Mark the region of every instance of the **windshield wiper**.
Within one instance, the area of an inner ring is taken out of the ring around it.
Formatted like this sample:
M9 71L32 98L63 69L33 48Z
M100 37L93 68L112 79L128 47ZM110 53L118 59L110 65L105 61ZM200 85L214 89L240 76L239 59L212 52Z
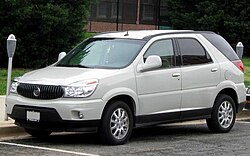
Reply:
M73 67L86 68L92 68L87 66L86 66L78 64L78 65L62 64L58 64L57 66L64 67Z

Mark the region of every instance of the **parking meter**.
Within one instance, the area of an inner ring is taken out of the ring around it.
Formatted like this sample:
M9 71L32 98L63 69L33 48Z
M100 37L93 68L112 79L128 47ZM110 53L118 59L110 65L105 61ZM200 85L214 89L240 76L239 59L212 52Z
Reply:
M9 36L7 40L7 51L9 59L8 68L7 84L6 87L7 85L6 90L6 98L9 94L9 90L11 81L12 65L12 60L15 52L16 46L16 39L14 35L13 34L9 35ZM5 120L8 120L8 117L6 111L6 103L5 105Z
M12 34L10 35L9 36L7 40L7 50L8 56L9 58L14 56L15 51L16 47L16 39L14 35Z
M236 46L236 52L239 58L242 59L244 47L242 43L243 42L238 42L238 44Z

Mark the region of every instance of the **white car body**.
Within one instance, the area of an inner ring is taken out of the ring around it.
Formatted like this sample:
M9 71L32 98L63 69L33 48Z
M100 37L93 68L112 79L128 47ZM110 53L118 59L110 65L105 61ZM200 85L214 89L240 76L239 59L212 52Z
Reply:
M210 118L213 106L217 97L221 92L231 94L233 91L235 95L234 99L238 110L242 109L246 99L245 95L244 74L235 64L230 61L212 44L199 32L191 31L129 31L127 32L120 32L106 33L94 36L94 38L117 38L142 40L148 37L147 41L131 64L123 68L117 69L104 69L88 68L66 67L59 67L54 65L28 73L21 77L18 81L20 83L59 86L66 86L78 81L93 79L98 79L98 84L92 95L82 98L68 98L62 97L48 100L40 99L31 99L15 93L8 95L6 100L7 108L7 114L18 122L16 123L26 128L28 127L20 121L26 120L27 116L23 114L21 119L17 116L13 115L13 110L15 106L21 106L26 111L36 111L40 112L39 108L55 110L61 119L61 121L85 123L95 121L94 127L98 128L98 126L107 105L111 100L116 99L124 100L131 103L132 111L134 118L134 127L152 124L193 119L199 119ZM144 63L143 56L150 46L156 41L164 39L175 39L178 38L189 38L194 39L200 43L211 58L213 62L208 63L186 66L181 65L166 69L154 69L145 71L141 70ZM77 131L72 127L68 126L58 130ZM87 127L82 126L79 130L80 131ZM83 117L78 116L80 111ZM43 115L38 119L42 121Z

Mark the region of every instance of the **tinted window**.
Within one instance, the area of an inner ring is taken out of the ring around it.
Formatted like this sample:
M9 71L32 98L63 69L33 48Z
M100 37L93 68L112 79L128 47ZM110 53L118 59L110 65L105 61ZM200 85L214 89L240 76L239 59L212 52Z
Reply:
M175 57L174 53L173 44L171 39L166 39L168 40L160 40L155 42L151 45L147 51L144 56L144 62L148 56L153 55L157 55L161 57L162 63L162 68L173 67L175 64Z
M207 62L213 62L210 55L206 52L207 58Z
M182 60L183 65L189 65L198 64L207 63L207 57L208 57L205 50L202 46L197 40L189 38L178 39L179 46L181 54Z
M219 35L212 33L203 33L202 35L212 44L224 55L230 60L233 61L233 60L237 60L239 59L237 55L233 49L225 39Z

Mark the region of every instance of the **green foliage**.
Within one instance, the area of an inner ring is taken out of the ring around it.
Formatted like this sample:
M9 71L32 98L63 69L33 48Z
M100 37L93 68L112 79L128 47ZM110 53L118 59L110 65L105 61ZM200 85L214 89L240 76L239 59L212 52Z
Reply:
M244 57L243 59L244 69L245 77L244 75L245 80L245 84L246 86L250 86L250 58L248 57Z
M223 36L234 48L239 41L243 42L245 52L250 52L250 0L225 0L221 1L217 0L165 0L167 4L168 8L169 20L172 25L174 29L184 29L203 30L207 30L216 32Z
M0 95L5 95L6 93L7 73L7 69L1 69L0 67ZM13 69L12 72L12 79L14 79L16 77L21 76L26 73L32 70L30 69Z
M0 5L0 65L6 67L8 59L6 49L6 40L9 34L14 33L17 39L17 47L13 62L15 67L38 68L46 66L56 61L58 54L62 51L68 51L81 40L85 33L83 29L87 22L89 8L92 1L90 0L40 0L1 0Z

